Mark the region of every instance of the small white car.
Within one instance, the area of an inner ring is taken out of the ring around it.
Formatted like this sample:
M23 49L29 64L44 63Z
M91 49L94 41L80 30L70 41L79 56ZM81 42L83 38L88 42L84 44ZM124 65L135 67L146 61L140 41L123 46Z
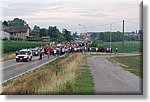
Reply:
M29 49L24 49L20 50L16 56L16 62L18 62L22 60L24 61L24 60L28 62L32 60L32 51Z

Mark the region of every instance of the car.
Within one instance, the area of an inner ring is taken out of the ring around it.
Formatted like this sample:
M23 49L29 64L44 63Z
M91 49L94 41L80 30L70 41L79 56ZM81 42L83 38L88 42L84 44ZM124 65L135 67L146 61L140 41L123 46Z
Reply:
M33 48L34 49L31 49L33 57L34 56L38 56L39 54L39 48Z
M16 62L23 61L24 61L24 60L28 62L32 60L32 51L29 49L23 49L21 50L20 50L16 56Z

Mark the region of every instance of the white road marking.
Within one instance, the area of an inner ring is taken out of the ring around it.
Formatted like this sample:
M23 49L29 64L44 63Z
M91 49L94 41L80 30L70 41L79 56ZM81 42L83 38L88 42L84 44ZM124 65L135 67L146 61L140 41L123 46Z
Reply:
M17 63L12 65L1 68L0 70L6 69L13 66L18 65L23 63L21 62L22 63Z
M55 60L60 57L66 56L64 55L61 56L57 57L51 60L40 65L31 69L27 71L17 75L13 77L3 81L4 82L0 82L0 86L2 83L9 81L7 80L11 80L26 73L34 70L42 66Z

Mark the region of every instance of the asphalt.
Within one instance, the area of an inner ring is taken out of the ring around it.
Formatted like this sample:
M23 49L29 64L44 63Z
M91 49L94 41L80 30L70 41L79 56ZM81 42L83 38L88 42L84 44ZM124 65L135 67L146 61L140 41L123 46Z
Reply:
M0 83L5 82L14 78L25 73L41 66L47 63L56 59L56 57L52 56L48 59L48 58L47 56L43 56L43 59L41 60L40 61L38 56L34 56L32 60L33 61L27 62L16 62L16 60L14 59L6 61L1 62L2 66L0 69L3 75L2 74L2 79Z
M91 72L94 80L95 90L95 94L119 94L117 95L124 94L142 94L142 79L135 75L127 71L123 70L124 69L120 67L113 64L107 60L105 59L109 57L110 56L93 56L88 59L88 63L91 68ZM125 54L121 56L133 56L138 54Z

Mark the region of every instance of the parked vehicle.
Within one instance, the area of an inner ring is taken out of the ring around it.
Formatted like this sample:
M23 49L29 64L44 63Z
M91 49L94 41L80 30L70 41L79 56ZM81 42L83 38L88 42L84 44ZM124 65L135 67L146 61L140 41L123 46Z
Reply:
M32 49L31 49L33 57L34 56L38 56L40 51L39 52L39 48L34 48Z
M27 61L28 62L32 60L32 51L29 49L24 49L20 50L16 56L16 62L23 61Z

